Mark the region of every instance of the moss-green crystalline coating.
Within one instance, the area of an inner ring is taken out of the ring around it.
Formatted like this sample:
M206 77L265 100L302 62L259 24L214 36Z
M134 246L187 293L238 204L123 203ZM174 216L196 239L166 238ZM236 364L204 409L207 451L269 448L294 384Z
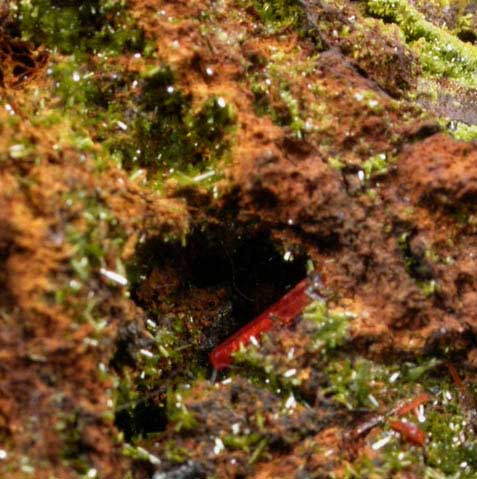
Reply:
M141 51L144 45L144 38L142 32L134 26L129 17L124 14L125 0L90 0L80 3L73 1L57 2L53 0L19 0L16 5L18 18L24 38L40 44L45 44L59 53L72 54L72 53L83 54L89 52L108 54L115 54L127 49Z
M370 0L365 2L368 12L388 22L394 22L400 27L409 43L418 56L424 71L429 75L435 78L451 78L466 86L473 87L477 85L475 80L477 68L477 48L473 45L464 42L449 32L425 19L424 15L420 12L407 0Z
M289 27L300 28L304 17L303 11L300 7L299 2L295 0L269 0L265 1L254 1L253 4L260 16L263 22L268 24L273 28L279 29L284 29Z

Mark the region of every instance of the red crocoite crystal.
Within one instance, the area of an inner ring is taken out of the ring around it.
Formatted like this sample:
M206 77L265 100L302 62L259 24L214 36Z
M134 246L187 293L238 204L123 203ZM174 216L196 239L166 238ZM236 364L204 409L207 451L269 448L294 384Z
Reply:
M389 425L392 429L400 434L403 439L412 444L416 446L424 446L426 439L426 434L417 426L411 423L404 422L395 420L390 420Z
M321 282L318 275L315 274L306 278L299 283L276 303L252 321L243 327L212 351L209 357L211 363L216 370L221 370L229 366L231 362L233 353L239 349L241 344L247 345L253 337L257 339L264 333L269 331L275 327L287 326L291 324L294 320L312 300L321 298L318 292L321 286Z

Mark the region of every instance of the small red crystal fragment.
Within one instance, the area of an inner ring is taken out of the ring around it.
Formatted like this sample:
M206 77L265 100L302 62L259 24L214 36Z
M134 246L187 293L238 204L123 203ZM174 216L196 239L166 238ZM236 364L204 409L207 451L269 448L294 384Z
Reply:
M427 393L423 393L416 397L410 402L401 406L395 411L398 416L402 416L415 409L419 406L426 403L430 401L430 397Z
M419 427L414 424L400 421L396 420L390 420L389 425L393 430L397 432L408 442L414 445L419 446L424 446L426 439L426 435Z
M308 277L299 283L276 303L271 306L255 319L243 327L213 350L209 356L209 360L216 370L221 370L229 366L232 360L231 355L239 349L241 344L245 345L249 343L252 337L258 339L261 335L277 326L286 326L291 324L294 320L311 301L319 296L314 290L322 285L317 274L310 278Z
M455 367L449 362L446 363L446 364L450 374L457 388L462 395L466 395L468 393L467 389L457 371Z

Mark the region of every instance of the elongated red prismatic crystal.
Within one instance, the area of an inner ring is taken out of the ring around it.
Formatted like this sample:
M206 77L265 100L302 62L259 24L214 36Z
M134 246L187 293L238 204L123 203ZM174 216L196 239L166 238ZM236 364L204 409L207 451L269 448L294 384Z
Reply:
M320 293L322 285L319 275L317 273L313 273L299 283L276 303L267 309L255 319L243 327L217 347L212 351L209 357L211 363L216 370L222 370L230 365L232 354L239 349L241 344L247 345L253 337L257 339L264 333L276 327L285 326L290 325L306 306L314 300L323 299Z
M397 408L395 412L399 416L403 416L407 414L407 413L428 402L432 399L431 398L427 393L423 393L418 396L411 401Z

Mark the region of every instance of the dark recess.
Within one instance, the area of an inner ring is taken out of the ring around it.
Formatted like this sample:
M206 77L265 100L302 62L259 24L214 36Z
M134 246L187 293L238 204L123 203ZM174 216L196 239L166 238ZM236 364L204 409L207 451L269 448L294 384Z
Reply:
M226 296L219 299L229 313L225 322L223 317L211 321L210 330L206 331L209 340L203 346L203 352L207 352L243 325L250 321L283 296L288 290L305 277L307 257L303 251L293 251L293 261L285 261L283 251L279 251L266 231L238 232L224 225L197 231L190 236L185 247L156 241L151 241L143 247L139 254L140 262L136 263L135 273L137 278L147 277L152 268L173 268L177 277L178 288L174 292L175 297L186 297L196 291L201 290L213 291L226 290ZM148 306L133 291L133 297L139 305L148 312ZM141 286L138 281L136 289Z

